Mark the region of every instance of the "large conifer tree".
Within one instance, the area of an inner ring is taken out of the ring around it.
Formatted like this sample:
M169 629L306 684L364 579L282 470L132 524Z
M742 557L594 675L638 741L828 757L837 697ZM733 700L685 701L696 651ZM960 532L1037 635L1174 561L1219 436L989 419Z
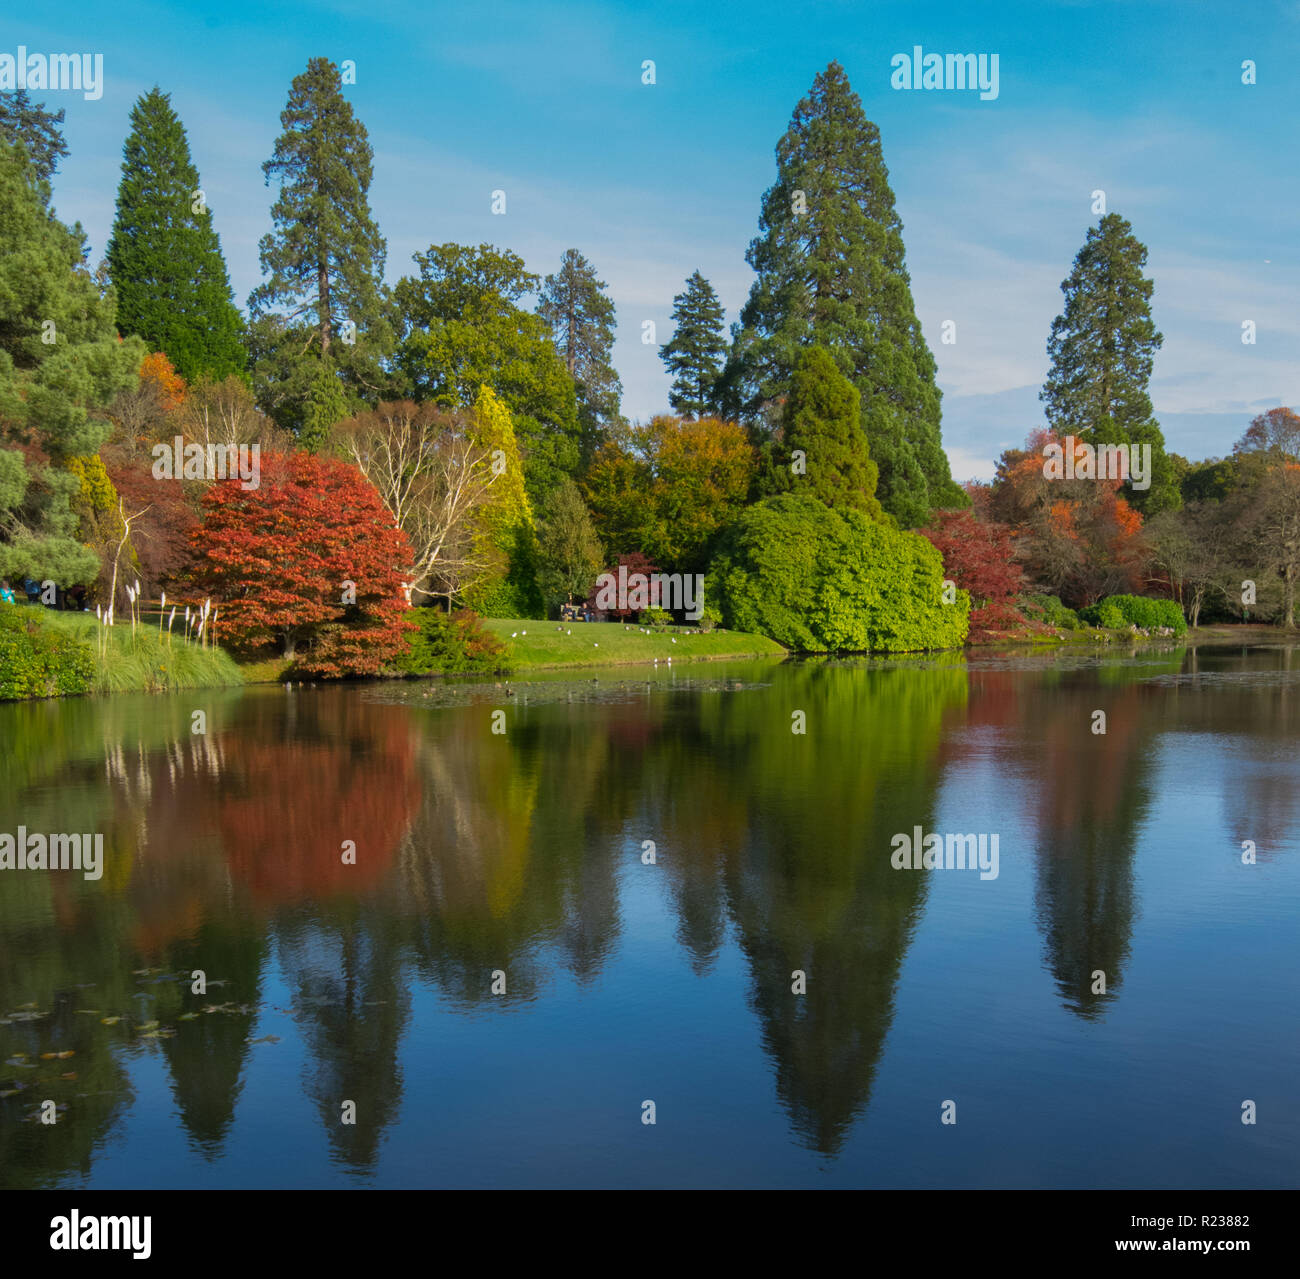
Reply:
M1154 284L1143 275L1148 250L1132 233L1131 223L1111 212L1089 230L1068 278L1060 285L1065 298L1064 312L1054 320L1047 348L1052 364L1041 394L1049 424L1059 436L1071 435L1090 444L1150 444L1153 461L1150 488L1125 492L1132 504L1148 515L1179 504L1178 492L1148 391L1154 356L1164 339L1156 329L1149 310Z
M661 358L674 379L669 396L670 405L680 413L698 419L714 413L717 407L715 389L727 348L724 326L724 309L709 281L697 270L687 279L684 291L674 297L672 315L674 330L672 338L661 347Z
M603 431L620 420L621 381L611 362L615 330L615 307L589 261L575 248L564 252L558 272L545 277L536 310L551 328L558 349L575 384L586 455L590 456Z
M272 158L262 165L267 183L278 183L279 195L271 210L273 229L259 243L264 282L250 294L249 307L254 320L255 383L262 404L290 429L303 430L308 398L318 393L321 365L337 370L352 406L371 401L389 389L380 363L394 345L383 282L386 246L369 208L368 193L373 174L373 151L366 131L343 94L339 68L326 58L313 58L293 81Z
M233 302L227 269L205 195L200 199L200 174L192 162L185 130L166 95L156 86L138 100L131 113L131 129L124 146L115 220L107 251L108 270L117 295L117 325L121 334L139 334L152 349L166 352L177 372L189 381L204 376L219 380L244 368L245 356L241 341L243 320Z
M781 414L782 436L776 473L784 481L773 486L778 491L790 491L815 498L832 509L856 508L878 519L882 510L877 498L878 472L861 425L859 393L823 347L806 348L799 356Z
M761 417L786 393L800 348L813 343L825 346L860 392L862 420L880 473L879 494L884 509L908 527L922 523L933 506L966 505L965 495L952 481L940 434L940 393L935 383L936 366L917 319L905 263L901 223L895 209L877 126L867 119L842 67L834 61L815 80L810 93L798 106L777 148L778 181L764 194L758 235L746 256L758 275L742 313L725 385L732 404L752 417Z
M61 159L67 156L68 149L61 132L66 111L49 112L41 104L32 102L25 88L0 94L0 139L23 150L39 182L46 184L51 182Z
M0 338L0 577L52 579L63 586L94 581L100 560L78 535L76 502L81 485L78 478L100 462L95 454L111 430L106 408L118 393L134 384L146 348L137 338L122 342L114 330L112 298L102 298L85 264L81 230L65 226L50 214L45 199L49 187L28 154L0 139Z

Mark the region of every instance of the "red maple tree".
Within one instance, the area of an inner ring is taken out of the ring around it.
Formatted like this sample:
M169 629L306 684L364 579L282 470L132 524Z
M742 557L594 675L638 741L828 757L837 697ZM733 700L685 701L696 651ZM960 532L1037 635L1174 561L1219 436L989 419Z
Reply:
M644 575L647 580L661 570L642 552L629 552L619 556L616 564L604 571L601 576L608 574L617 580L620 568L624 568L629 579L636 574ZM599 579L587 595L586 606L590 613L601 619L612 618L622 622L635 618L640 610L617 606L609 610L601 609L597 602L601 596L601 587ZM663 601L658 601L657 606L663 607Z
M1017 560L1012 529L1005 524L979 518L970 510L935 510L928 526L919 529L943 555L944 574L971 595L970 642L979 642L992 638L996 633L1023 628L1027 623L1016 607L1016 599L1026 588L1025 574Z
M203 523L191 536L196 558L192 576L194 589L220 606L220 640L246 650L277 643L300 671L328 676L377 673L404 649L406 632L413 629L402 585L410 580L412 554L405 535L394 524L375 489L347 462L302 454L273 454L262 455L258 488L245 489L238 478L214 484L203 497Z

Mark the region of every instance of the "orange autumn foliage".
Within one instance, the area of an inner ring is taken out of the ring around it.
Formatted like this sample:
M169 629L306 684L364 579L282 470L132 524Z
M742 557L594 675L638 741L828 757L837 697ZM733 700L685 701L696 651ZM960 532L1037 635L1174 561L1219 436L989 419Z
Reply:
M151 387L155 390L162 408L169 413L179 409L184 403L187 391L186 382L175 370L165 353L153 352L146 356L139 369L139 377L142 390Z
M977 501L987 515L1012 527L1018 554L1035 585L1057 594L1071 607L1085 606L1108 594L1132 592L1140 587L1145 553L1142 516L1124 497L1121 481L1108 479L1049 479L1044 472L1044 449L1061 441L1048 429L1031 432L1024 450L1006 450L999 461L994 483Z

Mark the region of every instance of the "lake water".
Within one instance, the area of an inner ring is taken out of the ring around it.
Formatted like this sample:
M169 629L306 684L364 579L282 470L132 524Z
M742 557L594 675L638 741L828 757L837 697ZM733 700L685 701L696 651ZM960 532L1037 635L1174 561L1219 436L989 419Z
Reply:
M83 1187L404 1186L1283 1187L1299 1182L1300 652L1284 645L1138 652L629 668L494 686L362 685L0 705L0 831L102 833L104 873L0 870L0 1152L0 1185ZM997 835L997 877L969 869L895 869L891 849L919 826L923 833ZM37 1119L44 1099L62 1107L53 1126Z

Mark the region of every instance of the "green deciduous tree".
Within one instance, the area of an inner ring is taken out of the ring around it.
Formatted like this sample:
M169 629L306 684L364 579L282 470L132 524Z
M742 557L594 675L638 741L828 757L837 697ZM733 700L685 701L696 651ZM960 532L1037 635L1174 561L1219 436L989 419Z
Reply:
M1150 445L1153 473L1149 490L1128 492L1129 501L1146 515L1178 504L1180 499L1162 433L1155 419L1148 390L1154 355L1164 340L1152 321L1150 310L1153 282L1142 275L1148 253L1126 220L1111 212L1089 230L1069 276L1061 285L1065 309L1053 322L1047 349L1052 364L1041 393L1048 421L1059 438L1071 435L1090 444Z
M674 334L660 349L661 358L674 379L669 396L670 405L680 413L693 418L703 417L717 410L716 387L727 348L724 324L725 311L709 281L697 270L687 279L684 291L673 298Z
M633 427L623 437L606 442L583 481L608 557L641 552L672 571L693 571L703 568L714 535L745 502L754 477L755 453L742 426L714 419L688 420L660 415L644 426Z
M940 400L934 360L917 319L905 263L902 230L883 157L878 127L868 119L841 66L834 61L815 80L809 95L797 105L788 130L777 145L777 181L763 197L759 234L746 255L758 275L743 310L722 389L727 403L756 418L770 412L787 390L800 349L814 342L826 347L861 394L862 423L879 469L879 497L883 508L907 527L923 523L932 507L963 507L969 499L952 481L940 434Z
M167 95L155 87L138 100L131 113L131 131L126 139L114 224L107 250L107 265L117 298L118 331L143 337L151 349L165 352L178 372L188 381L205 376L217 380L243 370L246 356L241 341L243 320L233 302L227 269L197 169L192 162L185 130Z
M543 319L517 305L523 296L536 290L540 282L516 254L485 244L473 247L448 242L413 256L421 275L402 279L394 288L394 299L403 330L397 361L413 397L451 407L472 407L484 385L491 386L509 410L523 458L524 472L530 498L541 504L564 476L575 472L579 464L581 434L574 383Z

